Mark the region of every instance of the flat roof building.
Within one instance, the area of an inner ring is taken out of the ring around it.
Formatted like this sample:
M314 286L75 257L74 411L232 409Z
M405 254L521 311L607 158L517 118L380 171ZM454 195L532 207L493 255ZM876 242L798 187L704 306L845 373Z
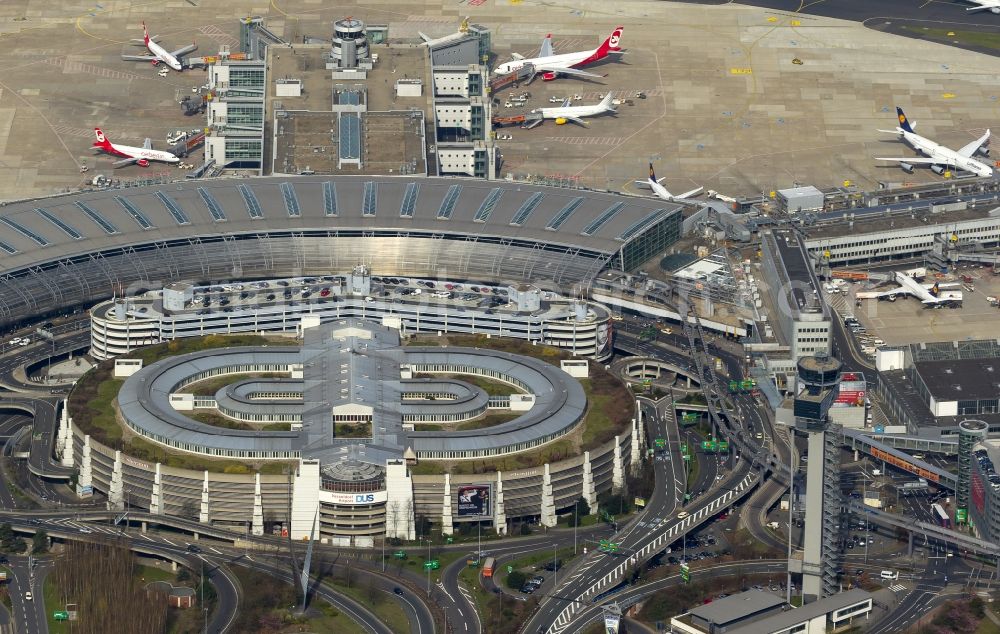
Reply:
M872 594L859 589L853 589L795 608L785 603L783 599L771 593L752 590L715 600L671 619L671 631L692 634L825 634L829 627L837 628L850 623L857 617L867 617L873 606Z

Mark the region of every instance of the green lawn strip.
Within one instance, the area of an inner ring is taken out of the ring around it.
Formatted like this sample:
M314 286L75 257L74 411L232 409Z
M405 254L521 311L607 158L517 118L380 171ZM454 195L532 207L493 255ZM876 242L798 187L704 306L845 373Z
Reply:
M66 607L61 598L52 573L50 572L45 578L43 586L43 597L34 597L35 602L40 599L44 601L45 614L48 625L49 634L69 634L71 627L69 621L56 621L54 617L54 612L63 610Z
M140 565L135 567L135 575L144 584L160 581L170 582L172 586L186 585L191 588L190 584L181 584L176 581L177 574L169 569L153 566Z
M546 549L502 564L494 574L496 584L506 587L507 567L526 573L530 578L536 574L541 574L547 577L553 575L553 571L541 570L545 565L553 563L553 554L552 549ZM561 561L564 567L576 556L571 546L556 550L555 558ZM582 552L581 548L578 552Z
M477 611L482 621L488 613L488 604L493 595L485 590L480 583L481 567L474 568L466 567L459 573L459 580L471 594Z
M326 578L323 583L354 600L369 610L393 632L409 632L409 621L401 605L389 595L380 590L374 590L374 594L370 593L368 589L354 585L349 587L334 579ZM373 597L380 597L374 600Z
M287 378L287 375L278 373L239 373L213 377L192 383L182 388L181 391L185 393L189 393L199 396L204 396L213 397L221 389L231 384L251 379L260 379Z

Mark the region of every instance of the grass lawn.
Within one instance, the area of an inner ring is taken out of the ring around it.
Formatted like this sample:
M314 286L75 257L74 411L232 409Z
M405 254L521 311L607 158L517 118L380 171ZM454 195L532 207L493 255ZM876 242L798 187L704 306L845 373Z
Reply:
M1000 628L988 618L983 618L974 632L977 634L1000 634Z
M541 574L547 578L554 575L552 571L539 570L540 568L553 562L553 552L547 549L514 560L499 567L495 574L497 584L506 587L507 566L511 566L516 571L524 572L530 576ZM564 567L577 556L573 552L573 547L567 547L558 550L554 556L559 559ZM582 553L582 545L577 552Z
M69 634L71 625L69 621L56 621L53 616L54 612L62 610L65 606L59 600L59 594L52 574L51 573L46 576L43 587L43 597L49 634ZM38 600L37 596L34 600Z
M176 573L170 570L169 567L163 568L156 566L140 566L135 566L135 576L140 579L144 583L149 583L159 581L164 581L169 582L173 585L185 585L176 583Z
M241 373L237 374L230 374L208 378L188 385L180 389L185 393L189 393L199 396L204 396L213 397L221 389L229 385L249 379L258 379L287 378L287 375L276 373Z
M942 28L903 26L904 31L934 41L950 43L956 42L967 45L976 46L989 49L1000 49L1000 33L994 32L957 30Z
M333 579L324 579L324 584L353 599L372 612L393 632L409 632L409 624L406 614L398 602L380 590L369 591L369 589L355 584L349 587ZM335 631L333 630L317 630L321 631Z

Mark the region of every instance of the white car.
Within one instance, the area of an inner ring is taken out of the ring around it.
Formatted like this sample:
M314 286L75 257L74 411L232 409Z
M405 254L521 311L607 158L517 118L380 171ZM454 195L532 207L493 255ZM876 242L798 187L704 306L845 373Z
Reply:
M16 345L19 344L23 340L19 337L15 337L17 338L13 338L8 342L12 345Z
M27 591L24 595L24 599L27 601L31 601L33 600L33 596L31 592Z
M685 511L681 511L677 516L677 519L683 519L689 516L689 512Z
M19 343L20 346L26 346L30 344L31 342L30 338L23 338Z

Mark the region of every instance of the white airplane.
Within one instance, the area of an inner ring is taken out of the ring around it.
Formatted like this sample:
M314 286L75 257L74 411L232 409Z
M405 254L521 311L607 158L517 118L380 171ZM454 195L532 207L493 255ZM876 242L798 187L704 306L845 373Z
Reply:
M888 291L863 291L856 294L856 299L886 299L894 302L900 295L908 295L918 298L925 306L938 306L959 303L963 300L963 291L944 291L940 289L961 286L957 283L944 283L922 284L906 273L896 272L894 278L899 287Z
M876 158L876 160L899 162L901 168L908 173L912 173L915 164L929 165L932 170L939 175L943 173L947 167L972 173L982 177L991 177L994 171L990 166L971 157L978 153L988 155L989 151L987 147L990 136L989 130L981 137L956 151L943 146L915 133L913 129L917 124L910 124L901 108L897 107L899 126L894 130L878 130L885 133L897 134L915 150L928 158Z
M565 100L562 105L558 107L532 109L531 113L541 115L543 119L554 119L557 125L573 122L584 126L588 126L582 118L607 113L613 113L618 112L612 105L613 94L609 92L599 104L584 106L571 106L569 99Z
M699 187L693 190L677 195L671 194L661 183L665 178L656 179L652 163L649 163L649 176L647 180L643 181L634 181L635 185L639 187L652 190L653 194L661 199L669 201L675 201L682 200L701 193L704 187Z
M162 63L177 71L183 70L182 57L196 49L197 45L193 43L170 53L156 42L157 37L150 37L146 26L143 21L144 38L140 40L132 40L133 44L146 47L151 55L121 55L122 59L126 61L149 61L154 67Z
M987 10L995 14L1000 14L1000 0L964 0L979 6L967 8L967 12L974 12Z
M493 70L496 75L505 75L516 71L528 63L533 67L536 74L540 73L545 81L555 80L560 74L581 77L592 77L599 78L603 75L578 70L581 67L605 58L609 55L622 53L619 44L623 30L623 26L618 26L609 37L598 47L592 50L556 55L553 50L550 34L546 37L539 52L539 56L535 58L525 58L517 53L513 54L513 60L499 65Z
M110 155L124 157L123 160L113 163L113 168L119 168L134 164L148 168L150 161L156 161L170 163L179 163L180 159L172 153L165 151L159 151L151 149L151 140L147 137L142 148L115 144L110 142L100 128L94 128L96 139L92 146Z
M468 36L469 17L466 17L460 24L459 31L439 38L432 38L419 31L418 34L423 41L423 46L430 48L442 44L460 39Z

